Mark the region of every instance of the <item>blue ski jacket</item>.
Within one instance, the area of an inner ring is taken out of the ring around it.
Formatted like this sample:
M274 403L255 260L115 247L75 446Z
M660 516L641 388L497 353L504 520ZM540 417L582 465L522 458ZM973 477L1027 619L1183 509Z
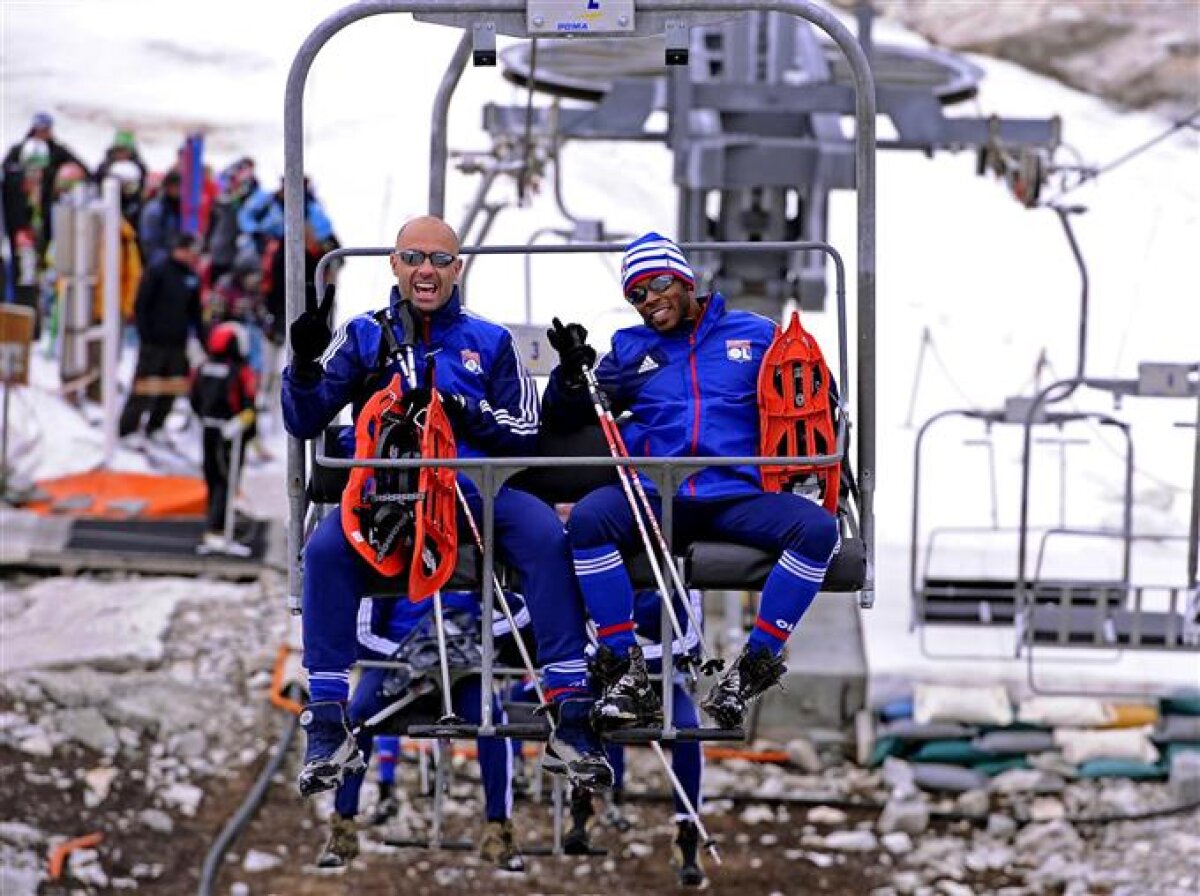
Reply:
M763 358L774 338L776 326L771 320L751 312L727 309L723 295L701 296L702 312L692 327L662 334L643 324L613 334L611 350L599 360L595 371L599 384L609 398L614 415L629 414L619 424L630 456L681 457L756 456L759 452L758 373ZM681 496L715 499L763 491L758 469L752 466L710 467L684 479L678 492ZM586 425L594 415L585 389L568 389L559 367L552 373L543 402L547 419L566 428ZM654 485L643 476L643 484L649 491Z
M414 351L417 384L425 385L428 366L433 360L436 388L444 394L459 394L467 402L462 422L454 421L458 457L535 455L539 422L539 394L507 329L464 310L456 287L448 303L429 316L419 315ZM295 377L290 365L284 371L282 391L283 420L290 435L304 439L316 438L347 404L351 405L355 420L365 402L400 370L400 365L387 360L387 346L378 320L368 312L343 323L319 362L325 373L313 383ZM341 444L347 457L353 453L353 432L343 432ZM389 321L398 343L404 339L399 322ZM397 287L391 288L390 307L395 308L401 299Z

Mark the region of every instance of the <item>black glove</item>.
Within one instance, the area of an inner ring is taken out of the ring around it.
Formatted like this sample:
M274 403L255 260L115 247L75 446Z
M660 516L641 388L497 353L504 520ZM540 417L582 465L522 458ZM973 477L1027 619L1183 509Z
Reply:
M594 348L587 344L587 331L581 324L575 323L565 325L556 317L552 320L553 326L547 333L550 344L558 353L565 384L570 388L581 387L585 383L584 368L592 369L595 365L597 354Z
M317 361L332 341L332 332L329 325L329 316L335 297L335 286L331 283L325 287L324 294L319 304L306 296L306 308L291 325L289 331L293 357L293 371L305 379L315 379L320 377L321 371Z
M466 397L456 393L445 393L438 391L442 404L453 427L459 427L469 419L471 406L469 401ZM406 413L411 416L416 414L428 406L432 390L426 386L420 386L405 392L403 397L405 404Z

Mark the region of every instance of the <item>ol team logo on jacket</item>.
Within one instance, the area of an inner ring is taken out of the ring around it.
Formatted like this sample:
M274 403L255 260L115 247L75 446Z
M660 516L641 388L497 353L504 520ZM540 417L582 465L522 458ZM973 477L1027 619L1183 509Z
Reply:
M464 367L470 372L477 375L482 373L481 359L478 352L468 349L461 350L461 360Z
M745 339L738 339L736 340L726 340L726 353L729 360L737 362L750 362L753 358L751 340Z

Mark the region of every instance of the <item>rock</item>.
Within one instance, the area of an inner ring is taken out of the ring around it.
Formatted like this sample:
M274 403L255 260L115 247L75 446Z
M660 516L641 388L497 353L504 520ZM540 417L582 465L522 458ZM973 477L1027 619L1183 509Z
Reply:
M67 858L71 876L83 884L88 884L101 888L108 887L109 879L101 863L98 851L91 849L82 849L71 852Z
M38 867L18 867L7 865L0 865L0 892L6 896L37 896L40 883L43 879L44 875Z
M998 839L1006 839L1012 836L1016 832L1017 824L1015 820L1008 816L997 813L993 813L988 816L986 831L989 836Z
M23 735L15 744L17 750L30 755L44 758L53 755L53 745L48 735L41 729L35 727Z
M283 861L281 857L275 854L253 849L249 849L246 854L242 863L243 870L248 873L259 873L273 869L281 865Z
M882 771L883 781L891 788L893 797L905 798L915 795L918 791L915 781L915 772L909 763L894 757L888 757L884 763Z
M844 825L848 817L845 812L839 809L827 806L818 806L811 809L807 812L807 820L812 823L833 826Z
M85 804L90 808L94 808L106 799L113 783L118 775L118 769L110 767L98 767L85 772L84 779L86 790L84 796Z
M1082 847L1083 841L1073 827L1063 819L1041 823L1029 824L1019 831L1014 840L1014 846L1018 853L1036 856L1052 853L1076 852Z
M206 754L208 742L204 732L196 728L192 728L172 736L168 742L168 753L186 759L194 759Z
M742 824L750 825L773 822L775 818L774 810L770 807L765 805L750 805L740 813L739 818Z
M784 749L788 756L791 763L806 772L816 773L821 771L823 764L817 750L808 738L801 737L789 740Z
M856 852L874 850L878 848L878 841L875 835L869 831L836 831L829 834L823 839L825 847L834 850Z
M884 848L890 853L894 855L902 855L911 851L913 847L913 842L909 834L903 831L893 831L882 836L880 840Z
M113 756L121 749L121 741L107 720L95 706L81 706L77 709L66 709L56 713L49 719L65 740L72 740L106 756Z
M242 881L237 881L230 885L230 896L250 896L251 892L251 889L248 884Z
M1031 821L1036 822L1046 822L1064 818L1067 811L1060 800L1049 797L1041 797L1033 800L1028 809L1028 814Z
M902 831L914 836L918 835L925 831L929 823L929 809L925 800L920 797L904 799L894 797L888 800L877 821L876 828L881 833L889 833L895 831Z
M915 893L921 884L921 878L916 872L910 871L896 872L891 879L891 884L898 894L902 896L908 896Z
M26 823L17 821L5 821L0 823L0 841L23 848L38 848L44 843L46 838L44 833L38 829ZM0 889L0 893L6 892Z
M626 850L628 854L636 858L644 858L653 854L654 848L650 845L639 841L635 841L626 845Z
M139 812L137 818L142 825L158 833L171 834L174 828L174 823L169 814L159 809L149 808Z
M181 813L187 816L194 816L204 795L203 791L198 787L189 783L177 782L160 790L157 795L159 800L166 805L179 809Z
M1189 750L1176 753L1172 756L1169 773L1169 788L1175 804L1191 804L1200 801L1200 751Z
M972 817L982 817L986 815L990 807L990 799L987 791L975 789L958 794L955 800L956 811Z
M974 890L970 887L966 885L952 880L942 879L937 882L936 888L936 892L950 896L974 896Z

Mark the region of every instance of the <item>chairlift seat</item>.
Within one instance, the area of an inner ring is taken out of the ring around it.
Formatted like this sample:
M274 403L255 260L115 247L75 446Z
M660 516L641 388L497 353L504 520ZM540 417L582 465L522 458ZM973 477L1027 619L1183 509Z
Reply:
M1143 610L1137 611L1122 608L1042 606L1034 606L1030 616L1028 633L1034 645L1064 647L1083 647L1113 649L1183 649L1200 650L1200 630L1195 619L1189 621L1185 613Z
M972 579L960 577L929 577L924 580L918 595L918 605L923 621L927 624L968 625L1013 625L1017 614L1016 583L1015 579ZM1118 608L1125 602L1127 588L1119 581L1042 580L1031 584L1034 604L1091 609L1099 607Z

